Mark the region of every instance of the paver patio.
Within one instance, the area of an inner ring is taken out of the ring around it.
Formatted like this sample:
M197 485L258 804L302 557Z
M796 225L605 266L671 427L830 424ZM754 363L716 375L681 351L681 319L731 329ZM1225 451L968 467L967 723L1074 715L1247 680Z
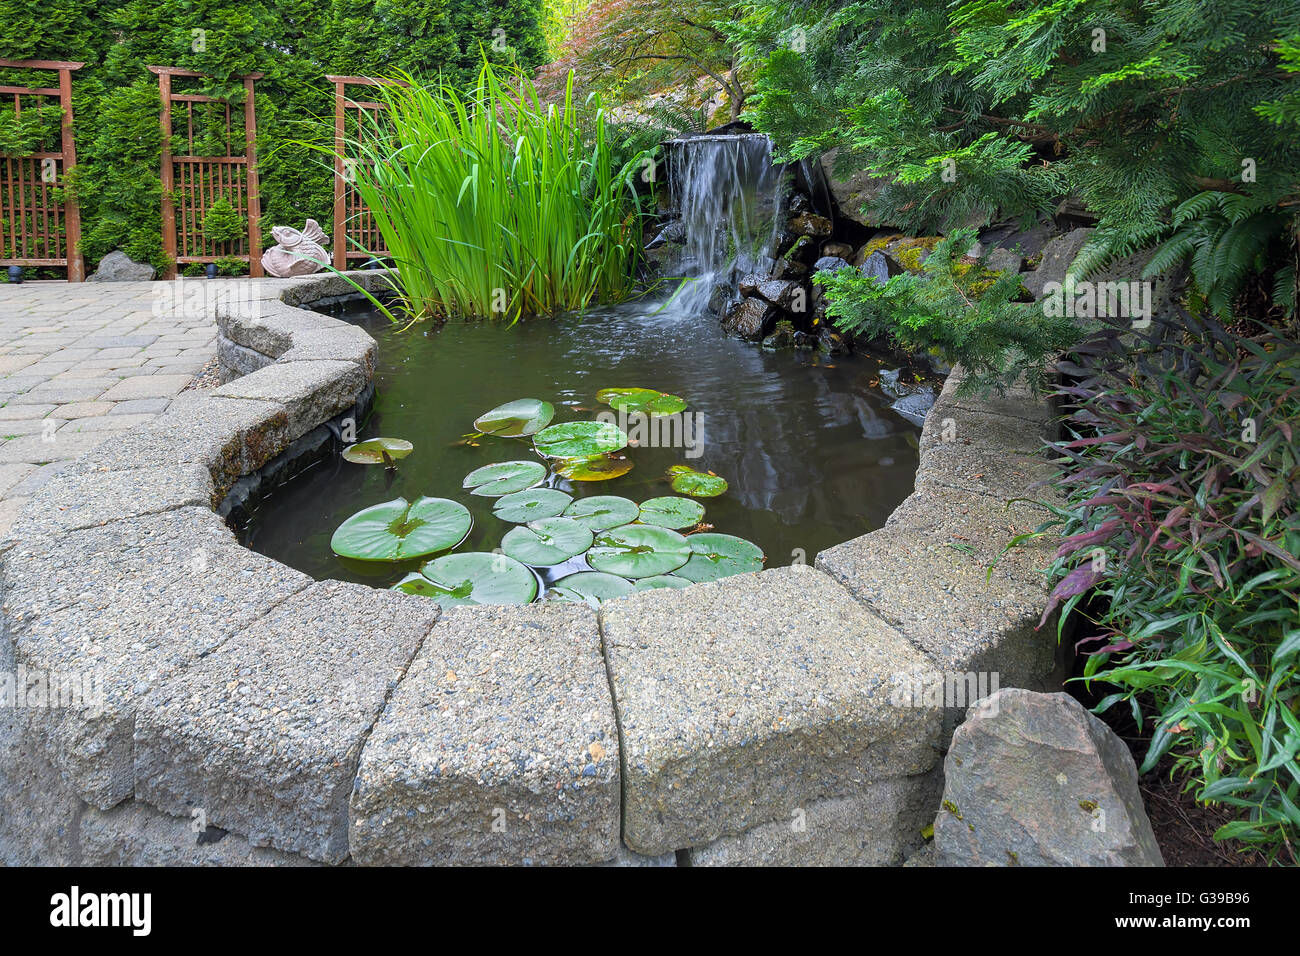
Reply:
M66 463L129 428L162 413L216 352L216 330L211 306L217 295L246 293L248 284L278 280L223 279L217 280L188 279L177 282L70 283L55 281L31 281L20 284L0 284L0 535L6 531L25 500Z

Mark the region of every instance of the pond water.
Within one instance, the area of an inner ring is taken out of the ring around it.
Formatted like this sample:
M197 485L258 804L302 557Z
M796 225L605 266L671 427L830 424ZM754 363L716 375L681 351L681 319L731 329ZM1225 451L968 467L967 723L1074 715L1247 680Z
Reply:
M458 551L492 551L512 525L492 515L494 499L472 496L462 488L463 476L486 463L537 459L529 440L482 437L476 446L463 443L477 416L512 399L535 398L556 404L555 423L590 419L610 409L594 397L601 388L647 387L680 396L688 402L695 447L636 447L625 450L635 467L622 477L596 482L574 482L552 475L546 483L577 497L618 494L636 501L673 494L664 476L669 466L683 464L724 477L731 486L722 497L700 499L713 530L746 538L764 551L768 568L812 561L819 550L877 528L913 488L919 427L889 407L892 400L879 387L880 373L891 364L868 354L827 356L816 352L767 351L724 334L716 319L641 301L570 316L517 323L455 322L400 331L365 303L349 303L332 312L364 327L380 343L374 411L358 433L358 440L379 436L407 439L415 450L392 472L335 458L306 472L267 498L241 533L245 545L315 577L351 580L384 587L416 567L346 565L330 551L331 535L344 520L362 508L402 496L413 502L420 495L455 499L470 508L475 524ZM583 568L581 558L542 572L545 582Z

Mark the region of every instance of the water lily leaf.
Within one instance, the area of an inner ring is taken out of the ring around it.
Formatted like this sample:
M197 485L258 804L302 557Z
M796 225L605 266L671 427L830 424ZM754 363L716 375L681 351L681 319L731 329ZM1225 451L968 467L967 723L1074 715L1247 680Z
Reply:
M394 589L431 598L444 607L481 604L526 604L535 600L539 589L537 576L521 563L503 554L484 552L464 552L442 556L426 563L418 574L411 574L395 585Z
M541 487L510 494L499 498L494 504L494 515L503 520L515 523L525 523L533 520L558 516L573 502L572 496L556 489Z
M617 496L604 495L578 499L566 508L564 516L575 520L594 531L605 530L635 521L639 513L638 505L629 499Z
M597 400L608 405L617 410L629 413L641 413L654 417L676 414L686 409L688 403L680 397L645 388L606 388L597 392Z
M507 555L527 565L539 567L553 566L578 555L590 548L593 540L592 531L571 518L556 517L540 519L512 529L502 538L501 550Z
M630 578L643 578L666 574L684 565L692 554L688 539L674 531L651 525L629 524L598 533L587 556L588 563L596 570Z
M595 603L629 594L633 589L633 584L626 579L607 573L590 571L570 574L553 584L547 595L557 600Z
M639 520L643 523L673 529L693 528L703 517L705 510L701 504L688 498L665 496L650 499L642 503L639 510Z
M411 453L413 446L409 441L393 438L380 437L347 446L341 453L342 457L349 462L360 464L385 464L405 457Z
M672 489L680 494L690 495L696 497L716 497L726 492L728 487L727 481L711 472L703 473L684 465L676 465L669 468L667 473Z
M556 473L571 480L578 481L600 481L619 477L632 470L633 462L625 456L596 455L588 457L563 460L555 466Z
M532 435L549 425L555 414L555 408L551 403L534 399L521 399L501 405L482 415L474 421L474 427L480 432L501 437L524 437Z
M500 497L525 490L535 486L546 478L547 468L539 462L521 461L513 461L484 466L474 470L463 479L463 487L471 490L472 495L487 497Z
M455 547L463 541L472 526L472 518L468 510L460 503L447 499L421 496L412 504L403 497L368 507L346 519L333 534L330 547L337 555L363 561L400 561L424 556Z
M657 589L681 589L690 586L693 582L674 574L664 574L641 579L635 582L634 591L641 591Z
M713 581L731 575L760 570L765 556L758 546L746 540L732 535L717 533L702 533L687 537L692 553L690 560L674 573L693 582Z
M547 457L567 459L588 457L617 451L627 446L628 436L611 422L581 421L551 426L540 431L534 437L534 444L538 452Z

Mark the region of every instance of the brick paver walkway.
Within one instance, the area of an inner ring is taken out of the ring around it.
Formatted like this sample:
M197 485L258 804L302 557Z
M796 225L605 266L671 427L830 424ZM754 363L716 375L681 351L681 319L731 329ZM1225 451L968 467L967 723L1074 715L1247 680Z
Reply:
M195 306L193 297L182 295L176 283L154 282L95 283L29 282L20 285L0 284L0 533L6 531L26 498L64 464L125 429L162 413L216 351L216 330L210 310ZM242 280L212 280L205 292L220 283ZM189 280L181 286L187 289L204 280Z

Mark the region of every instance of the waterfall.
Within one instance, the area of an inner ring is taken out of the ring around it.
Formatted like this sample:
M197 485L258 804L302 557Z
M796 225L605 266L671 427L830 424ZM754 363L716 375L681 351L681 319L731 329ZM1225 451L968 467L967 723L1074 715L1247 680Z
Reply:
M680 275L690 277L673 297L673 310L702 315L718 285L727 286L732 296L740 276L768 267L775 248L789 190L783 167L772 163L770 140L763 134L700 135L666 142L671 206L685 230Z

